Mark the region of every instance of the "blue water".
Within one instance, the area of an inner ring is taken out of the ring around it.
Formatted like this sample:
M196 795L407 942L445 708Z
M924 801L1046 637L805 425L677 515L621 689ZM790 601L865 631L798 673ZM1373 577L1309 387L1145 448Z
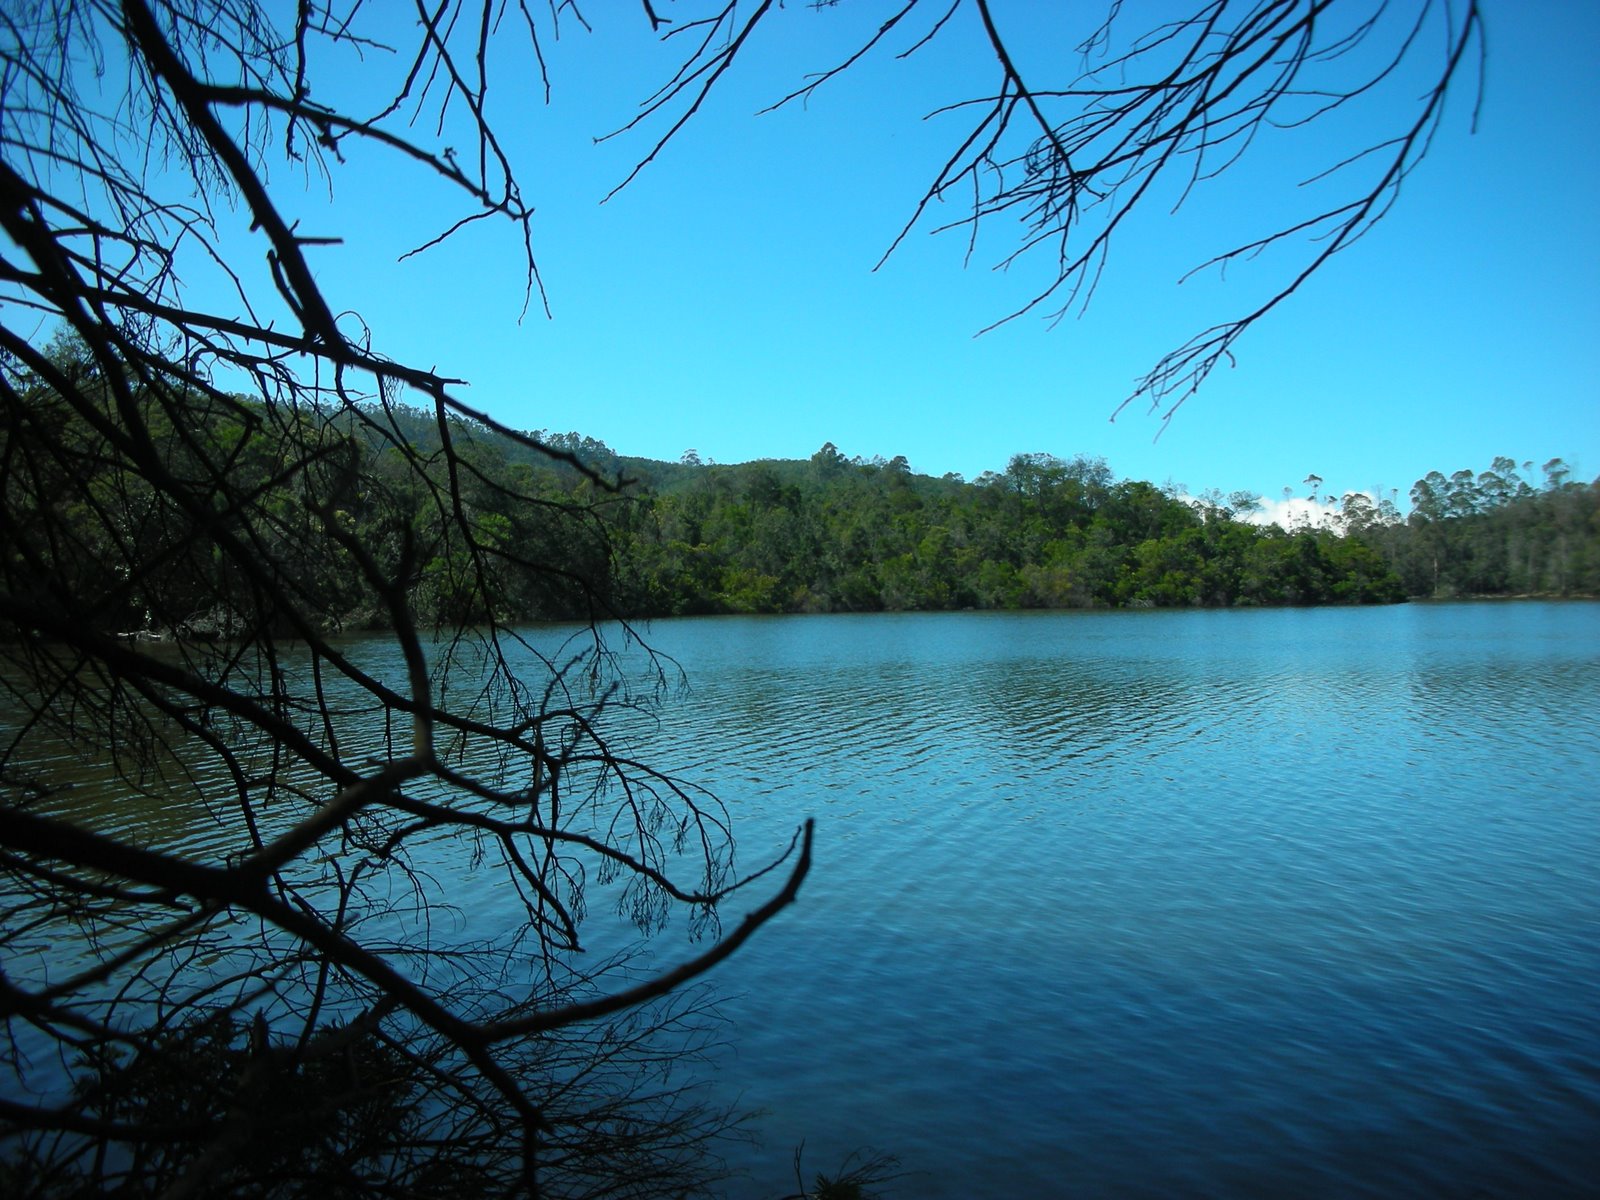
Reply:
M761 1148L733 1156L751 1174L735 1195L773 1196L794 1190L791 1150L804 1138L808 1174L867 1144L896 1154L909 1171L896 1196L1512 1196L1593 1194L1600 1177L1600 605L1527 603L1303 611L740 618L656 622L648 637L687 667L693 690L670 701L638 747L716 788L730 806L745 865L753 866L808 814L818 818L817 864L797 904L715 974L736 1029L717 1076L724 1094L766 1110ZM657 945L663 963L692 952L678 932Z
M1511 1197L1596 1195L1600 1171L1600 603L1511 603L1327 610L831 616L660 621L646 631L652 645L681 661L690 683L649 715L612 711L614 746L715 789L726 804L747 871L786 845L803 818L817 818L816 864L796 903L711 976L731 1023L729 1046L709 1067L719 1098L764 1110L760 1146L730 1146L730 1162L746 1173L729 1195L770 1200L794 1192L793 1148L804 1141L808 1177L867 1145L897 1155L908 1172L895 1197ZM503 876L443 839L419 850L440 902L424 931L436 938L511 936L525 919ZM72 793L99 824L122 822L198 857L237 849L238 828L178 805L157 811L86 783ZM591 879L586 940L600 958L634 933L611 919L607 889ZM698 953L681 918L652 944L661 965ZM378 638L350 647L373 670L404 673L390 643ZM760 883L728 904L728 925L771 893ZM554 652L570 628L527 632ZM387 915L400 933L419 923L410 907ZM639 658L617 660L650 692ZM381 753L381 723L365 733Z

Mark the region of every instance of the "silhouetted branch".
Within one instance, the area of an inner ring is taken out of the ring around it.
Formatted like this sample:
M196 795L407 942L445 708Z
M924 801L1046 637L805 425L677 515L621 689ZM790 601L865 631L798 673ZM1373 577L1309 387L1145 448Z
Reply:
M525 448L614 496L626 483L458 401L452 376L384 356L325 293L309 254L338 240L302 231L285 213L271 166L303 164L331 173L355 143L455 188L470 210L411 254L480 219L506 218L519 230L533 288L530 213L488 114L490 40L507 5L446 0L418 7L415 52L393 98L367 119L313 101L311 86L331 50L383 54L382 39L307 3L281 36L253 0L129 0L87 6L64 1L1 13L0 285L7 299L0 330L0 695L0 910L2 1070L19 1093L0 1114L24 1161L82 1188L184 1195L272 1174L272 1153L336 1177L345 1194L427 1194L435 1175L482 1193L537 1193L542 1169L567 1195L687 1185L708 1170L702 1151L733 1119L695 1100L691 1085L650 1081L694 1047L705 1009L680 990L792 899L809 862L809 835L786 885L726 941L674 970L623 986L573 967L588 876L622 876L642 927L688 907L698 929L736 887L727 821L714 797L609 747L610 714L633 705L599 627L613 616L605 525L586 507L484 463L507 447ZM435 876L444 846L469 862L485 844L498 847L497 877L521 899L527 927L450 940L432 928L451 900ZM508 623L541 613L525 597L555 592L589 619L588 644L561 661ZM178 282L194 262L216 266L240 302L232 313L193 307ZM237 202L248 216L261 266L222 250L216 214ZM337 638L352 612L388 629L391 664ZM82 92L90 59L122 101L108 113ZM534 11L514 0L519 21L547 86ZM475 155L440 146L446 128ZM406 118L428 109L433 138Z
M1041 80L1020 66L1013 35L988 0L905 0L839 64L808 78L762 111L804 99L902 32L911 40L898 56L906 58L939 37L960 37L988 52L998 76L989 94L955 99L930 113L965 130L877 264L880 268L936 205L967 189L971 210L933 231L966 230L970 254L984 226L1012 245L995 263L1002 270L1038 255L1046 259L1045 283L981 333L1036 311L1053 323L1086 307L1135 214L1158 205L1175 210L1251 152L1273 155L1289 136L1363 103L1376 131L1371 142L1319 151L1325 164L1304 181L1303 213L1262 235L1209 256L1200 269L1249 258L1273 246L1310 254L1243 316L1210 328L1159 361L1115 411L1144 396L1169 418L1256 323L1297 292L1331 257L1355 243L1393 205L1405 176L1420 162L1473 45L1483 54L1483 24L1477 0L1196 0L1192 12L1123 42L1118 2L1078 48L1083 67L1070 78ZM762 5L728 38L739 5L729 2L684 27L706 27L705 40L680 61L678 72L624 129L642 125L694 92L622 186L657 156L694 113L769 11Z

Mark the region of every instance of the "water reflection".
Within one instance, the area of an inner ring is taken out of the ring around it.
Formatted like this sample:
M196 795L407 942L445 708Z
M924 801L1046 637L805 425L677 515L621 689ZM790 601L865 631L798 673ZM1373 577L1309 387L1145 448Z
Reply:
M1600 976L1600 826L1594 778L1600 777L1600 606L1502 605L1315 612L966 616L658 624L652 633L695 670L695 692L663 717L654 751L692 754L733 801L741 837L758 845L807 811L822 817L818 867L797 912L727 967L723 984L742 993L740 1055L726 1070L770 1109L768 1190L783 1186L771 1163L802 1136L821 1154L869 1137L929 1169L922 1195L1385 1195L1457 1191L1581 1193L1600 1144L1600 1023L1589 1003Z
M766 1150L749 1158L752 1197L792 1191L788 1153L803 1138L819 1168L869 1141L925 1172L905 1188L917 1196L1581 1195L1600 1170L1600 732L1600 605L1516 604L1261 612L881 616L657 622L648 636L690 670L690 686L651 712L617 712L614 735L640 757L714 787L728 803L747 862L761 861L808 814L820 819L816 866L798 904L717 973L739 1032L722 1070L729 1093L768 1110ZM444 847L428 868L481 934L520 919L514 899L486 888ZM627 936L596 888L587 939L598 955ZM530 630L530 652L557 654L570 629ZM351 647L374 672L400 668L375 641ZM643 658L619 660L648 694L662 679ZM663 963L691 953L680 928L656 943ZM349 738L382 738L352 711Z

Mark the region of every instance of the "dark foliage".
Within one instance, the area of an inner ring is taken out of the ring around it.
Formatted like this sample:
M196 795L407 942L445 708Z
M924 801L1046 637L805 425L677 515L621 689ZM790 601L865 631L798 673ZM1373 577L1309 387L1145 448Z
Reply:
M807 463L763 462L733 467L670 467L659 475L646 463L628 464L641 479L635 510L616 517L609 537L617 553L616 584L633 610L650 614L1381 603L1405 598L1400 582L1371 542L1325 529L1286 531L1247 523L1239 507L1221 499L1193 502L1144 482L1116 480L1102 460L1033 454L1014 456L1004 473L989 473L973 483L914 475L903 460L847 461L830 443Z
M1388 603L1412 597L1600 594L1600 486L1572 482L1562 460L1550 460L1540 489L1523 482L1507 458L1483 473L1431 474L1413 488L1414 511L1404 520L1391 503L1348 494L1327 524L1284 528L1252 522L1249 496L1186 498L1143 481L1116 480L1102 460L1027 453L972 483L914 475L901 460L848 460L829 443L809 461L692 467L622 460L639 480L638 508L613 527L619 585L636 610L656 614L943 609L1300 605Z
M1385 553L1412 596L1446 598L1466 596L1600 596L1600 480L1587 484L1571 479L1571 469L1558 457L1545 462L1539 487L1525 480L1534 464L1500 456L1485 471L1458 470L1448 477L1433 471L1412 486L1412 511L1406 521L1366 528L1361 532Z

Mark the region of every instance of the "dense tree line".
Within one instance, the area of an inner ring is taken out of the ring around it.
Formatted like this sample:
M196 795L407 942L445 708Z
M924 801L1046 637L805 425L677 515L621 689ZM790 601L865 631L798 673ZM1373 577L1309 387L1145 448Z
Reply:
M1245 493L1194 498L1138 480L1118 480L1101 458L1022 454L973 481L914 474L905 458L849 459L830 442L809 459L706 465L692 450L678 464L623 456L579 433L534 432L560 459L462 422L453 424L453 461L467 525L430 502L425 465L445 466L439 421L430 413L395 406L366 420L300 415L304 428L281 432L287 444L320 444L329 472L346 471L352 485L329 484L338 519L367 554L407 580L415 610L431 621L840 611L1355 604L1473 595L1589 595L1600 593L1600 488L1572 481L1562 460L1547 462L1541 486L1529 484L1513 460L1498 457L1485 472L1431 473L1413 486L1411 514L1357 492L1344 496L1331 523L1290 528L1250 521L1255 502ZM111 589L107 625L120 629L216 626L218 618L167 579L155 590L117 579L128 545L110 545L103 532L75 550L87 586ZM306 565L331 626L353 629L383 624L384 599L364 593L342 550L333 561ZM249 448L231 459L236 479L271 492L276 456L243 432L235 409L186 435ZM146 546L131 557L194 572L196 596L207 593L203 530L163 531L129 517L130 537L178 544L166 555ZM296 543L296 529L321 517L282 489L274 498L286 543ZM484 570L494 579L494 608L481 591ZM172 437L170 453L181 459L187 438Z
M654 613L839 611L1353 603L1387 602L1404 598L1400 583L1371 544L1324 531L1259 527L1242 521L1242 497L1193 503L1147 482L1115 479L1103 460L1024 454L973 482L914 475L903 458L866 463L848 460L830 443L807 462L761 462L735 467L705 467L660 479L642 496L623 560L625 591L642 610Z
M1600 488L1574 481L1561 459L1546 463L1542 486L1527 483L1512 460L1498 457L1486 472L1431 473L1412 488L1413 511L1403 517L1393 502L1352 493L1329 505L1331 521L1285 527L1251 521L1257 503L1248 494L1208 492L1198 499L1142 481L1116 479L1101 458L1022 454L974 481L916 475L904 458L848 459L830 442L808 460L705 466L692 453L679 465L620 458L601 446L598 462L635 480L631 499L609 520L618 597L630 610L647 614L1102 607L1236 606L1383 603L1426 597L1600 594ZM583 454L596 445L573 434L564 443Z
M1208 492L1198 499L1142 481L1116 480L1102 459L1025 453L974 481L914 475L904 459L847 460L830 442L807 462L771 461L732 466L673 465L611 459L644 480L627 530L617 532L623 593L637 610L650 613L845 611L899 609L1226 606L1382 603L1425 597L1600 594L1600 487L1576 482L1559 458L1546 463L1542 486L1528 484L1511 459L1499 458L1484 472L1431 473L1412 488L1413 511L1403 518L1393 502L1354 492L1329 505L1331 521L1284 527L1249 520L1257 504L1249 494Z
M1537 486L1526 479L1532 467L1501 456L1484 472L1431 473L1411 488L1412 512L1403 517L1393 501L1346 493L1326 525L1254 524L1252 496L1209 491L1198 499L1142 481L1117 479L1101 458L1023 454L972 481L915 474L905 458L848 458L830 442L809 459L707 465L691 450L677 464L626 456L581 433L534 432L539 441L571 457L563 463L481 429L468 438L480 547L534 555L552 569L505 581L506 618L898 610L1291 605L1385 603L1420 597L1600 594L1600 488L1574 481L1562 459L1550 459ZM397 554L396 527L427 550L415 573L419 609L436 618L483 615L452 581L462 577L427 520L400 486L352 500L354 529ZM433 415L399 409L385 417L419 455L436 453L440 432ZM340 611L342 623L359 626L382 615L352 596ZM393 446L372 441L379 462L398 455ZM600 485L620 479L620 493Z
M1600 480L1586 484L1573 479L1570 467L1558 457L1544 463L1538 487L1528 481L1534 464L1500 456L1484 471L1459 470L1447 477L1435 470L1414 484L1411 490L1412 511L1406 521L1381 522L1358 506L1347 530L1377 545L1413 597L1546 595L1551 596L1600 596Z

